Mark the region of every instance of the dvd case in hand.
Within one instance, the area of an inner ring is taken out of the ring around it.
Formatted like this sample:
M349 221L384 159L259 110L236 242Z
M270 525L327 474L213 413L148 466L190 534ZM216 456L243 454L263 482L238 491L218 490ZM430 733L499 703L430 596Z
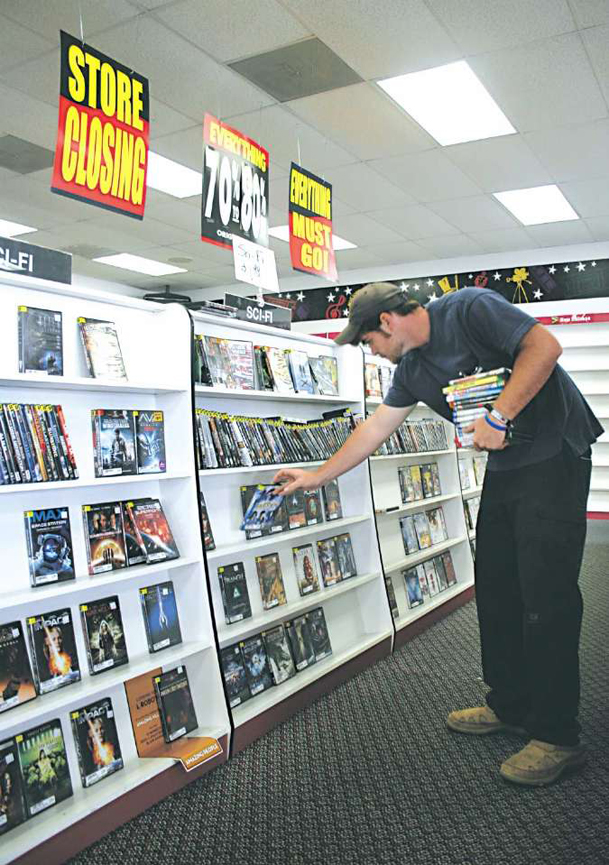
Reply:
M424 598L421 589L418 576L417 568L411 568L403 571L402 575L404 579L408 605L410 609L412 609L424 603Z
M252 616L252 612L249 597L244 567L242 561L218 567L218 575L225 616L226 624L232 624Z
M246 532L246 538L250 539L283 531L288 528L288 522L284 496L275 494L276 484L244 486L240 487L242 507L244 516L240 528Z
M30 818L72 796L72 786L60 718L56 718L16 736L15 741L17 745L20 769L27 812Z
M283 624L279 625L262 633L266 650L270 670L275 685L279 685L296 674L296 670Z
M322 487L322 495L324 503L325 517L327 521L339 519L343 516L338 480L334 479Z
M108 502L90 505L83 505L83 519L89 574L93 575L119 569L126 567L127 562L123 524L122 509L119 502Z
M249 699L251 696L241 651L238 643L220 650L220 661L228 700L230 708L234 708Z
M322 579L325 587L333 585L342 580L342 577L337 552L335 539L334 537L317 541L317 547Z
M33 672L38 692L42 695L80 680L81 676L71 612L69 606L55 611L32 616L27 618L28 637L30 645Z
M106 697L70 713L74 740L77 753L82 784L84 788L88 788L123 768L123 762L111 698Z
M198 724L185 666L181 665L174 669L160 674L154 678L155 691L164 734L165 742L170 743L196 729Z
M322 523L324 520L320 492L317 490L314 491L306 490L303 491L305 512L306 526L314 525Z
M53 582L73 580L75 576L72 540L68 507L37 511L25 511L24 516L31 585L35 587Z
M255 635L243 641L239 644L245 669L250 692L252 697L271 687L273 683L272 677L269 669L267 655L261 635Z
M385 575L385 581L390 608L392 616L395 619L399 618L399 611L392 579L389 575Z
M199 495L199 500L201 517L201 521L203 529L204 544L206 551L213 551L216 547L208 512L204 496L202 492Z
M77 320L89 373L93 378L106 378L116 380L127 380L125 368L115 325L113 322L79 317Z
M119 600L118 596L113 596L80 605L81 617L91 676L100 673L108 669L117 667L128 663L128 658Z
M309 357L310 368L319 394L328 395L338 395L338 370L336 358L329 356Z
M330 638L323 608L319 607L307 613L306 615L316 659L318 662L332 654L332 650Z
M159 499L137 499L132 507L133 520L140 534L146 549L148 563L152 563L179 558L179 551Z
M286 623L285 627L291 648L295 666L297 671L301 671L316 663L315 651L306 615L302 615Z
M283 605L287 603L280 562L278 553L274 553L256 557L256 567L258 575L263 607L266 610Z
M137 410L133 412L135 420L137 474L163 473L167 471L164 428L164 413L160 410L141 411Z
M0 625L0 713L7 711L35 698L37 694L28 656L22 627L19 621Z
M23 784L19 764L17 745L14 738L0 743L0 837L25 821L26 817L25 803L23 793Z
M339 566L343 581L358 574L353 551L351 538L349 533L344 533L335 537L335 543Z
M292 349L289 352L289 365L295 390L299 393L305 393L314 394L314 386L311 374L308 357L305 352Z
M24 306L18 306L18 315L19 373L43 372L49 375L63 375L62 312Z
M153 653L182 642L176 595L172 580L154 585L140 588L140 598L148 644L149 652Z
M134 521L133 514L134 501L121 502L127 565L132 566L147 563L147 551L140 533Z
M136 473L136 453L134 412L130 410L114 409L95 409L91 411L93 439L95 476L102 477L120 475L130 475Z
M300 594L302 596L318 591L320 589L313 547L310 543L302 546L293 548L293 554L295 571Z

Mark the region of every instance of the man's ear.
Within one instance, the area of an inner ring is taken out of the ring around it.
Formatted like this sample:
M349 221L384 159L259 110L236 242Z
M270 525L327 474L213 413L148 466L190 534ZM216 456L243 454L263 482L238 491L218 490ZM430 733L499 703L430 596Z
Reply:
M391 328L392 320L392 314L388 312L381 312L379 318L380 329L386 331L392 332L392 326Z

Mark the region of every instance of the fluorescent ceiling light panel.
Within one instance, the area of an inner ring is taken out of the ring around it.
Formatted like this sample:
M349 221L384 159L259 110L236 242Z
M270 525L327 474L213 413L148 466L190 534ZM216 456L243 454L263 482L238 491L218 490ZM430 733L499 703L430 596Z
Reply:
M289 242L289 225L283 225L268 229L268 234L282 241ZM336 251L357 248L356 245L334 234L333 235L333 249Z
M516 131L465 60L442 66L377 82L411 117L443 146L511 134Z
M158 154L150 151L148 157L147 186L181 199L202 194L202 176L201 172L196 171Z
M93 259L93 261L104 264L127 270L152 276L162 276L180 273L187 272L184 268L175 267L167 264L132 254L122 253Z
M37 231L37 229L33 227L27 226L7 220L0 219L0 236L8 238L14 237L19 235Z
M546 185L538 187L493 193L494 197L524 225L533 225L579 219L578 215L560 190L556 185Z

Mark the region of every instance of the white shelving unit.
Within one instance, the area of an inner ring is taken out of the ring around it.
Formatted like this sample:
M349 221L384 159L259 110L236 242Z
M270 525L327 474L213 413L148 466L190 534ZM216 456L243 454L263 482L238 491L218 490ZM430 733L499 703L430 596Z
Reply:
M441 450L405 454L372 456L370 462L378 535L380 543L384 572L392 582L399 614L394 621L397 634L396 646L406 638L406 627L473 586L473 565L465 520L452 426L424 405L418 403L408 420L418 420L424 417L442 420L446 427L448 447ZM427 597L421 606L409 609L403 571L434 557L446 550L450 550L458 580L457 584L433 597ZM439 506L443 508L449 539L417 553L406 554L400 528L400 518L418 511L426 511ZM431 463L438 463L442 495L404 504L401 499L398 469L403 466ZM383 400L369 397L366 401L368 413L372 413ZM388 361L373 357L367 353L365 362L390 365Z
M69 607L72 614L82 680L6 712L0 715L0 742L55 718L61 720L74 796L36 816L2 838L0 863L10 862L174 765L173 759L139 759L123 684L129 679L160 667L166 670L183 663L187 668L201 736L225 737L228 752L230 726L215 644L199 524L198 499L191 422L192 414L190 320L183 307L155 305L124 296L81 291L75 287L1 275L0 357L4 374L0 379L3 402L62 404L80 476L78 480L0 487L0 526L5 574L0 596L3 623ZM146 497L160 498L180 551L180 558L164 563L128 568L88 577L81 505ZM163 409L168 473L95 479L90 410L98 408ZM82 789L69 712L107 696L112 699L124 763L121 771L86 790ZM59 508L69 508L76 575L73 581L32 589L30 583L23 511ZM23 305L60 311L63 317L64 376L47 377L18 373L17 307ZM119 598L130 663L91 677L89 673L79 605L115 594ZM129 379L126 383L89 378L77 326L77 316L115 321ZM138 588L169 580L173 580L184 643L149 655Z
M290 698L301 700L303 689L385 641L389 653L393 632L376 538L368 470L365 462L338 479L344 518L248 541L239 527L242 517L240 486L270 482L280 466L202 470L199 476L217 549L207 553L213 605L220 643L224 647L318 606L323 606L333 650L332 656L284 683L252 698L233 711L234 749L239 749L271 727L289 710ZM196 385L195 392L197 406L240 415L305 419L321 417L322 412L341 406L349 407L354 413L363 413L363 373L361 352L351 347L340 348L330 341L293 331L286 331L232 319L228 321L200 313L193 313L195 333L250 341L256 344L303 350L311 356L332 355L338 359L339 397L252 391L231 391ZM299 595L291 548L343 533L350 532L358 571L357 576L303 598ZM217 573L218 566L243 561L253 617L238 623L226 625ZM278 551L288 603L268 611L263 610L255 563L255 556ZM304 468L314 468L319 462L314 463L294 464Z

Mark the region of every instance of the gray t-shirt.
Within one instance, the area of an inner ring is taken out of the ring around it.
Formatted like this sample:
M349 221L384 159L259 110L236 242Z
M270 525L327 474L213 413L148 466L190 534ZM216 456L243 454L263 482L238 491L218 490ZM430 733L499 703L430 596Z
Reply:
M406 407L422 401L447 420L452 421L452 415L441 389L452 379L471 374L479 367L483 370L505 367L512 368L519 344L528 331L537 324L536 320L494 291L476 288L465 288L445 296L427 306L431 327L430 340L426 345L408 352L399 360L391 387L384 401L390 407ZM513 428L533 436L532 443L518 444L489 454L488 468L492 470L506 470L525 466L548 459L560 452L565 441L576 455L582 454L603 432L603 428L569 375L558 364L546 383L515 420Z

